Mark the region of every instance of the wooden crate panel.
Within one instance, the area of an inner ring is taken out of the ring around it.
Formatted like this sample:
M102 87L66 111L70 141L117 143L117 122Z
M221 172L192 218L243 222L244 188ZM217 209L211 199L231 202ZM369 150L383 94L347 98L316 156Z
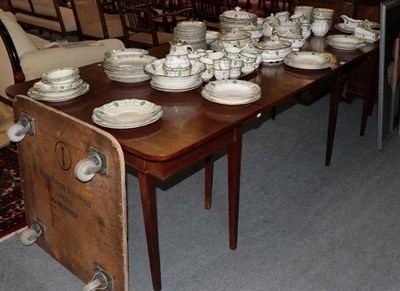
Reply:
M18 145L18 150L28 224L36 219L45 226L46 239L37 239L38 244L85 283L89 282L98 267L104 269L113 279L112 290L127 290L127 242L125 168L123 154L119 144L110 134L25 96L18 96L14 102L14 111L17 118L22 112L34 118L35 133L24 138ZM98 172L89 182L81 182L74 175L74 167L80 160L88 158L88 151L90 147L97 149L107 157L107 174L103 175Z

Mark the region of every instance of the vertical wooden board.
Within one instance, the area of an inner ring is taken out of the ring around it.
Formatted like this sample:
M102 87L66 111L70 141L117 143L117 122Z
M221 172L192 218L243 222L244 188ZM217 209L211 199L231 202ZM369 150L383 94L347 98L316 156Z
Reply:
M85 283L91 280L98 266L103 269L113 278L113 288L108 290L128 290L127 265L127 231L126 208L125 167L122 149L117 141L108 133L25 96L17 96L14 102L14 110L16 118L23 112L34 119L35 133L24 138L18 145L18 151L28 224L35 219L40 221L45 227L46 238L37 240L38 244ZM78 180L74 174L75 165L81 160L89 157L88 148L93 147L107 156L107 174L96 173L92 180L85 183Z

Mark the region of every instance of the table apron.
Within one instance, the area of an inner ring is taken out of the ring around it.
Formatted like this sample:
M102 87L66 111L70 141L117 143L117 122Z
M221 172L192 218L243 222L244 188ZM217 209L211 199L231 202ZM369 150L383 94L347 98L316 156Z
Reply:
M192 150L172 160L162 161L152 161L143 159L124 150L125 162L128 166L132 167L138 171L152 176L162 181L164 181L176 174L213 154L220 149L232 143L237 141L241 142L241 136L236 136L237 134L241 135L241 130L237 130L240 126L228 131L222 134Z

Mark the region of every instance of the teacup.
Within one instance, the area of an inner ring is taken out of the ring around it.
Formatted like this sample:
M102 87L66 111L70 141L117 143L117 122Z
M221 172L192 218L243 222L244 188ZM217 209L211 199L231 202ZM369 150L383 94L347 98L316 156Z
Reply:
M206 67L206 70L202 73L201 78L204 80L202 81L207 81L213 77L214 73L213 60L209 58L202 57L201 59L200 57L200 62L204 63Z
M231 65L231 59L225 57L218 60L214 60L213 63L214 69L230 69Z
M240 55L241 49L237 47L226 47L228 48L224 48L223 51L224 52L226 57L232 59L236 59L240 58Z
M214 68L214 76L216 80L224 80L229 79L231 70L230 68L228 69L226 69Z
M249 73L253 72L258 66L259 65L255 62L243 62L243 66L241 68L241 72L246 74Z
M238 78L241 74L241 69L243 65L243 60L237 59L231 61L231 67L230 78L233 79Z

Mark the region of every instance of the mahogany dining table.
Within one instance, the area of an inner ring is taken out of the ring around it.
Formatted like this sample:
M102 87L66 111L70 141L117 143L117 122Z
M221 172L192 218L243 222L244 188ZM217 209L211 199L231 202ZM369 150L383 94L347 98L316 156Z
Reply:
M322 51L334 55L332 68L317 70L306 70L289 67L283 63L261 64L257 71L240 78L261 85L262 97L254 103L234 106L213 103L201 97L202 87L186 92L163 92L153 89L147 81L135 84L119 83L106 78L101 62L80 68L81 78L91 86L89 92L75 99L64 102L47 104L92 125L98 126L93 123L91 116L94 108L114 100L135 98L148 100L162 106L163 117L155 123L140 128L130 129L104 129L117 139L123 149L126 164L136 170L139 182L152 280L154 290L161 290L161 276L157 217L156 180L164 181L197 163L205 161L205 178L206 208L211 207L211 195L213 167L212 155L227 146L228 167L229 245L232 250L237 249L240 177L242 137L242 129L245 122L257 117L261 113L274 107L284 100L303 94L315 88L324 87L331 91L325 164L330 165L339 103L342 92L343 83L350 71L360 63L371 58L375 60L378 53L378 43L373 43L355 51L338 51L323 45ZM28 90L37 80L32 80L7 87L6 92L11 99L20 94L26 95ZM168 52L170 46L162 46L148 50L151 55L162 59ZM309 42L314 40L312 36L303 49L312 50ZM365 74L372 76L374 71Z

